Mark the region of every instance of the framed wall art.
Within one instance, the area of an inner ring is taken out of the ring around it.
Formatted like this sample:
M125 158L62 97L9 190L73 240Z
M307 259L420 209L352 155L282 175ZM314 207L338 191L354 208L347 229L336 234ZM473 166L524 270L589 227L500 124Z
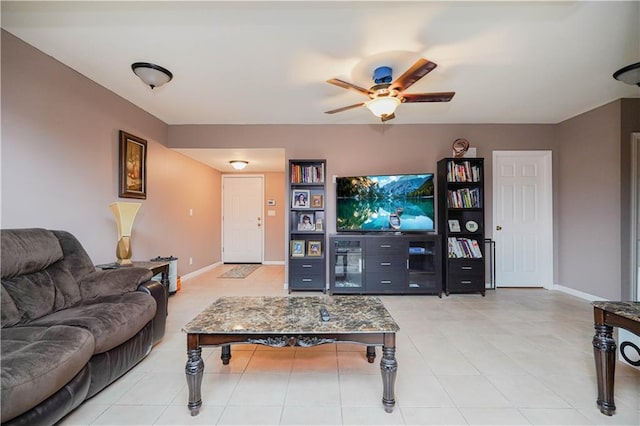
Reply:
M146 167L147 141L138 137L121 130L119 133L119 197L126 198L146 199Z

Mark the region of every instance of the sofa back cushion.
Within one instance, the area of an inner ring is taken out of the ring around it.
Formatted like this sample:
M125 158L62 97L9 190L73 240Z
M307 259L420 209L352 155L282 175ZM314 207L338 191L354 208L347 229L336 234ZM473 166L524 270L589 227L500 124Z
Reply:
M41 229L1 230L1 246L2 306L2 328L17 324L25 324L35 319L67 307L76 305L81 300L80 291L76 280L64 259L63 249L59 240L53 232Z
M62 248L58 239L52 232L44 229L9 229L0 231L1 245L1 273L2 279L38 272L55 263L63 258L63 253Z

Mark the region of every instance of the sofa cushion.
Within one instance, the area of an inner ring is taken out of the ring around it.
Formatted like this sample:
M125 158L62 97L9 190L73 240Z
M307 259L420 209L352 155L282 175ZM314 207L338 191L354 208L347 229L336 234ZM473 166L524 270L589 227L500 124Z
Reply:
M3 423L35 406L55 393L83 369L94 352L94 337L85 329L58 325L50 327L12 327L3 329L1 339L1 356L2 360L1 379L1 419Z
M63 258L63 252L59 241L55 234L48 230L36 228L29 229L9 229L0 231L1 263L1 275L2 279L9 278L40 271L60 260Z
M0 308L1 322L1 326L2 328L11 326L17 324L20 320L20 314L17 307L9 294L5 289L4 286L0 286L0 293L1 304Z
M95 348L94 353L98 354L109 350L121 344L135 335L154 317L156 310L156 303L154 298L146 293L136 291L119 295L105 296L80 305L59 311L48 315L31 322L33 326L46 326L58 324L85 328L92 334L95 340Z
M8 294L2 294L3 298L9 295L17 308L20 315L19 324L25 324L33 320L53 312L78 304L81 299L79 286L65 264L59 261L41 271L2 279L2 285ZM8 303L3 300L3 304Z

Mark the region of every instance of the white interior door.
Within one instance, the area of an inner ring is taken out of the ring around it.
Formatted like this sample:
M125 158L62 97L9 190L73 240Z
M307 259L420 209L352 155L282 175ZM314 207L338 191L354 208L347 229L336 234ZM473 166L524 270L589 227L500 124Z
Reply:
M222 219L223 223L222 259L224 263L262 263L263 249L263 177L247 175L237 176L226 176L222 176L223 215Z
M496 244L496 287L538 287L553 288L552 170L551 151L493 151L493 238Z

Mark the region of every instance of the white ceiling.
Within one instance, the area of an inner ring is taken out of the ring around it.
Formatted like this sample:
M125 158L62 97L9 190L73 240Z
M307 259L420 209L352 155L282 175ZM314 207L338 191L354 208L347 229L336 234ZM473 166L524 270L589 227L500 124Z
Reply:
M374 68L383 65L392 66L395 79L422 56L438 64L436 69L409 88L408 93L456 91L450 103L417 103L400 105L391 124L428 123L557 123L622 97L640 97L640 88L613 80L612 73L624 66L640 61L640 2L520 2L396 1L350 2L214 1L110 2L82 1L62 2L2 1L1 27L169 124L374 124L380 121L363 107L328 116L323 112L367 100L363 95L325 83L335 77L369 89ZM221 171L233 171L227 161L240 157L251 162L244 172L284 170L283 150L191 150L179 151ZM156 63L174 72L173 81L152 91L133 74L129 65L139 61Z
M418 103L400 105L392 124L421 123L556 123L622 97L640 97L640 88L615 81L611 75L617 69L640 60L640 2L399 2L395 1L359 2L200 1L128 2L1 2L3 28L169 124L372 124L380 122L364 107L328 116L324 111L364 101L364 96L326 83L333 76L369 88L374 67L381 65L393 66L395 78L422 56L438 64L437 68L410 88L408 92L456 91L451 103ZM129 66L136 61L149 61L170 69L175 77L170 83L152 91L133 74Z

